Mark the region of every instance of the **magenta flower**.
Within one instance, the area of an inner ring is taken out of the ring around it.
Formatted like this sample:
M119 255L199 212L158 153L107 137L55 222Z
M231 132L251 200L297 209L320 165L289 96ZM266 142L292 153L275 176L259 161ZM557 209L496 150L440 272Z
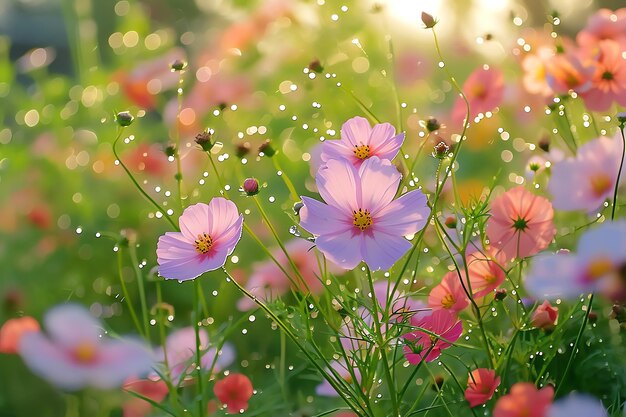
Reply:
M345 269L354 269L362 260L373 270L388 269L411 248L411 244L403 236L414 234L425 226L430 212L425 196L419 189L409 192L394 200L401 176L395 167L387 160L371 157L364 162L358 169L345 159L329 160L326 166L321 168L316 175L316 181L320 194L327 204L307 197L301 197L304 204L300 212L301 226L312 234L317 235L316 242L317 247L329 260Z
M601 137L586 143L579 148L575 158L570 158L554 163L551 168L552 176L548 185L549 190L553 197L553 207L562 210L585 210L589 212L599 208L607 198L611 197L615 187L623 145L621 140L614 138Z
M167 279L187 280L195 278L205 272L217 269L224 265L227 257L232 253L241 236L242 230L243 216L238 214L238 210L234 203L221 197L212 199L208 204L199 203L186 208L178 221L182 232L168 232L159 238L157 246L157 259L159 266L159 275Z
M384 159L392 160L397 154L405 138L404 132L396 135L395 129L391 124L387 123L377 124L372 128L367 120L362 117L353 117L343 124L341 130L341 139L325 141L322 146L321 160L324 163L331 159L344 158L348 160L357 168L367 159L374 156Z
M47 334L40 332L27 332L20 338L19 353L28 367L36 374L63 390L77 390L87 386L103 389L119 387L129 377L148 373L152 369L153 360L149 351L137 342L129 340L112 340L103 336L104 331L101 323L90 315L82 306L69 304L56 307L48 311L44 319Z
M456 315L445 309L439 309L434 311L429 315L422 315L412 318L411 323L412 326L429 331L430 333L425 332L421 330L415 330L402 336L404 340L404 354L408 362L415 365L422 361L431 362L439 357L443 349L447 348L461 336L463 330L461 321L456 318Z
M591 80L591 88L580 94L583 99L588 110L601 112L609 110L615 100L621 106L626 106L626 66L622 53L624 46L612 40L604 40L599 42L597 46L598 52L596 52L595 46L593 52L596 55L595 70Z

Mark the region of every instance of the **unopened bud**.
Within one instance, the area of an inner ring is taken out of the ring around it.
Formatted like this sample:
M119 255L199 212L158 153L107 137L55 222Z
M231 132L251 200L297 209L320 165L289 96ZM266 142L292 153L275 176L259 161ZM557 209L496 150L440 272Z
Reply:
M421 19L425 26L425 28L433 28L437 23L433 16L425 12L422 12L421 17Z
M426 128L429 132L433 132L438 130L441 128L441 124L440 123L437 119L433 118L429 118L426 122Z
M187 62L183 60L179 59L177 59L171 63L170 66L171 70L174 72L181 71L187 67Z
M444 223L446 226L447 227L451 229L456 229L457 225L457 218L454 216L449 216L445 219Z
M495 290L494 298L496 301L500 301L504 300L507 296L507 290L503 288L501 289L499 289Z
M626 122L626 112L621 112L616 115L617 119L620 125L624 125Z
M276 151L271 144L271 142L268 138L266 141L262 143L259 147L259 153L262 153L267 156L270 157L274 156L276 153Z
M317 73L321 73L324 69L324 68L321 64L321 63L317 58L310 63L309 64L307 68L311 71Z
M536 172L540 169L540 165L539 164L535 162L531 162L529 165L529 169L534 172Z
M241 159L245 157L250 151L250 143L248 142L244 142L236 145L235 150L235 155L239 158Z
M116 115L115 119L118 125L122 127L126 127L132 124L134 120L134 118L129 111L124 111L124 112L120 112Z
M247 178L244 182L242 188L243 192L244 192L249 196L253 196L259 193L259 186L258 181L254 178Z
M445 142L442 141L435 145L432 155L436 158L439 159L443 159L447 157L450 148L449 147Z
M588 319L591 324L592 324L596 323L598 319L598 315L594 311L590 311L592 312L589 312Z
M209 152L214 145L212 141L212 135L213 131L209 129L206 130L196 135L195 140L196 143L201 146L201 147L205 152Z
M165 148L165 151L164 151L167 157L174 157L176 153L176 149L175 145L171 144Z
M618 304L614 304L612 308L611 318L616 319L619 323L623 323L626 322L626 308L622 305Z
M545 152L549 152L550 148L550 141L549 137L543 137L539 142L537 146Z
M439 375L434 378L434 382L431 387L434 391L439 391L442 387L445 381L443 377L444 376Z

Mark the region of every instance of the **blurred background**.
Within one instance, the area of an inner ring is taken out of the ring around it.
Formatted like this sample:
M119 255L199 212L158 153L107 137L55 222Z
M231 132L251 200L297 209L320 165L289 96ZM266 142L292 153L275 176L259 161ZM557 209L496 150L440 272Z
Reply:
M288 240L292 202L272 160L257 157L258 147L269 138L280 152L277 157L301 195L315 192L309 164L315 160L315 145L322 139L337 138L342 122L363 113L359 101L380 119L407 130L406 152L413 156L423 146L425 158L414 168L415 186L431 187L437 162L428 156L434 143L426 143L423 121L432 116L447 122L456 95L439 66L430 31L424 30L419 16L425 10L440 20L437 28L447 66L460 82L482 64L501 68L507 81L504 102L496 116L474 127L460 163L463 173L459 188L468 199L494 180L494 164L505 164L507 171L498 175L498 183L507 188L523 180L526 161L551 128L542 117L545 103L521 91L519 57L552 32L572 38L596 9L624 7L624 1L562 0L381 0L377 1L297 0L120 0L0 0L0 322L26 313L39 319L50 306L70 300L84 304L116 333L133 333L132 325L121 301L116 248L126 239L136 246L136 260L124 250L121 273L133 297L137 297L135 265L149 278L154 275L156 240L169 226L137 192L115 161L111 147L117 133L112 115L126 109L137 117L120 149L121 156L145 189L177 217L175 169L165 152L180 134L184 193L189 204L210 199L219 189L205 156L193 143L195 135L210 127L218 144L212 151L241 211L255 210L252 204L236 192L243 177L256 176L263 183L262 196L283 237ZM66 396L31 374L16 356L0 355L0 416L59 416L65 413ZM263 337L268 325L261 320L234 334L238 365L259 378L271 381L275 371L265 366L277 356L276 338ZM238 297L217 272L202 279L211 312L209 332L219 333L224 325L244 316L235 306ZM165 301L173 307L172 328L189 325L192 287L168 281L164 286ZM250 239L242 239L228 266L244 282L264 255ZM122 393L83 393L85 407L106 415L121 415ZM317 381L314 377L299 381L298 398L303 410L312 409L310 394ZM190 63L182 76L181 122L177 125L179 75L168 68L176 58ZM275 246L266 228L252 215L249 222L269 247ZM419 272L427 284L432 282L439 261L433 258ZM155 304L155 288L148 282L147 293L150 306ZM453 129L439 139L449 142Z

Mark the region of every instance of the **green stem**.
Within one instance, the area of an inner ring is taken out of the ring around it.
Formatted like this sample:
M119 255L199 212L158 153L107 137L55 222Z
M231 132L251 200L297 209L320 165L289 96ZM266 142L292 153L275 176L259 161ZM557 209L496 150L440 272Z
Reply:
M137 189L147 200L151 202L156 209L163 214L163 215L173 227L176 231L180 231L179 227L175 223L167 212L141 187L119 156L117 150L117 144L120 138L124 128L118 128L118 134L114 142L112 147L114 155L119 163L122 167L134 185Z
M193 298L194 306L194 325L196 348L196 364L197 386L197 392L199 397L198 401L199 417L204 417L206 414L206 409L204 405L204 395L202 373L202 357L201 348L202 346L200 336L200 331L201 321L200 323L201 309L199 299L200 290L199 281L196 277L194 281L194 294Z
M141 270L139 267L135 244L131 243L129 245L129 251L131 260L137 281L140 298L140 301L142 313L142 317L146 339L150 342L150 333L148 311L147 306L147 302L145 292L143 275Z
M278 160L278 154L271 157L273 162L274 166L277 171L281 173L280 176L287 187L290 193L291 198L295 202L299 201L300 199L299 195L296 190L293 183L289 177L283 169L282 169Z
M123 294L128 306L131 316L132 320L136 327L138 331L142 336L147 337L147 335L142 333L142 328L136 314L135 309L132 302L127 289L126 284L124 280L122 268L122 247L118 246L117 255L118 260L117 265L118 269L118 273Z
M179 202L182 210L184 210L184 205L182 193L182 179L183 179L181 166L180 151L180 114L182 109L183 89L183 80L184 82L183 74L184 70L179 70L179 78L177 90L177 105L178 103L177 111L175 131L176 139L176 143L174 152L174 156L176 163L176 167L177 171L175 175L175 178L177 182L177 189Z
M611 220L614 220L616 207L617 207L617 197L619 184L624 162L625 155L626 151L626 139L624 131L625 124L621 122L620 127L619 126L622 139L623 146L620 163L619 169L616 180L615 185L613 197L613 203L611 215Z

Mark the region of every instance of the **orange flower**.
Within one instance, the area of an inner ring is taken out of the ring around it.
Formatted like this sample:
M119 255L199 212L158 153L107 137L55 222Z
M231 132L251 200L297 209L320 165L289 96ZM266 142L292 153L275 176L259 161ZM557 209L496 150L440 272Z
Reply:
M216 382L214 388L214 393L220 402L227 406L228 413L240 413L241 410L246 410L248 407L248 402L253 393L253 387L249 378L243 374L233 373L221 380Z
M497 388L500 384L500 377L495 375L495 370L491 370L484 368L480 368L471 372L468 378L467 388L465 392L465 397L472 408L485 403L491 399Z
M0 353L15 354L17 353L20 340L23 335L28 332L38 332L40 329L39 323L33 318L29 316L22 317L8 320L0 329Z
M558 309L554 307L546 300L535 310L532 316L532 325L538 328L546 330L550 330L554 328L556 324L558 317Z
M552 387L548 386L539 390L531 383L524 382L513 385L509 394L499 398L495 406L493 414L494 417L546 417L546 413L553 399L554 391Z

